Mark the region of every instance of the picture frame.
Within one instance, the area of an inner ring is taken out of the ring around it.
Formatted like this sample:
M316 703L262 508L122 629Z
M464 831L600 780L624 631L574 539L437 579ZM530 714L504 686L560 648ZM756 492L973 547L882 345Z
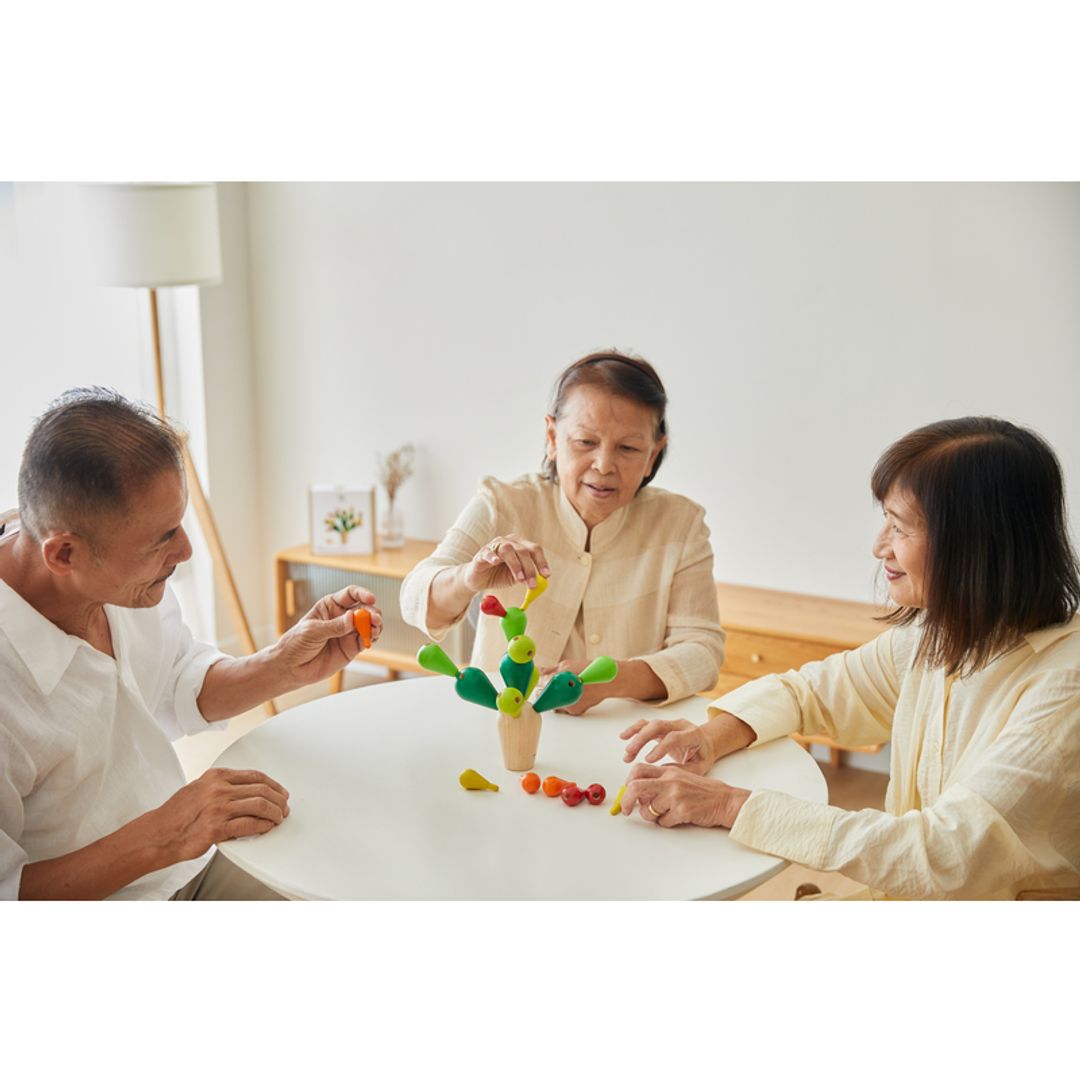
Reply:
M375 553L375 524L376 494L374 486L355 484L337 485L321 484L310 487L310 544L313 555L370 555Z

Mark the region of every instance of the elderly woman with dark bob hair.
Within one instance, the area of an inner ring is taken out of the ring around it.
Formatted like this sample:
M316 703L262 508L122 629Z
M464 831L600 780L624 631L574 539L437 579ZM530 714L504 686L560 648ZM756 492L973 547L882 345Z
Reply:
M463 617L476 594L493 592L505 606L518 604L539 573L551 579L543 601L529 608L529 634L535 642L538 668L581 671L597 655L611 655L620 669L613 683L588 685L580 701L565 711L580 714L608 696L651 701L676 700L716 685L725 637L719 623L711 547L702 507L684 497L650 486L667 451L666 393L658 375L648 362L613 351L591 354L570 365L559 378L546 427L546 454L542 472L507 482L487 477L432 556L411 571L401 589L401 608L404 619L438 641ZM496 670L506 645L497 619L481 618L470 662L487 671Z
M858 649L745 685L715 701L701 727L682 721L642 721L623 731L628 762L655 740L643 763L633 767L622 807L664 827L685 823L725 827L742 844L824 871L840 871L867 887L862 895L877 898L1011 898L1023 890L1074 889L1080 882L1080 578L1068 534L1061 469L1052 450L1037 434L1001 420L977 417L932 423L901 438L882 455L872 475L872 490L885 515L874 549L888 582L892 628ZM826 735L848 744L891 741L890 781L884 810L845 811L766 790L739 790L705 775L717 759L740 748L794 733ZM676 764L653 765L668 754Z

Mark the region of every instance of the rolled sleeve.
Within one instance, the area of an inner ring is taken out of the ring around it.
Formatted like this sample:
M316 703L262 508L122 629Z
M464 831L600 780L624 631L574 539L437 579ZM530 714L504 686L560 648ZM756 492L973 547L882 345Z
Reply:
M175 722L183 734L196 734L215 729L224 729L228 723L227 719L213 722L207 721L199 709L197 701L203 687L207 673L212 666L228 656L215 648L201 643L193 643L193 648L177 666L173 695L173 711Z
M801 720L798 702L783 680L778 675L768 675L739 687L712 702L707 710L711 719L720 712L727 712L737 717L753 729L760 744L801 731Z
M766 790L753 791L740 810L730 833L732 839L746 846L813 868L820 868L827 859L828 845L836 814L842 812L833 807L808 802L783 793Z
M153 714L159 725L173 741L184 735L192 735L227 727L228 720L208 722L196 704L208 671L213 665L230 656L211 645L196 641L182 619L178 603L170 591L162 606L162 655L170 658L153 705Z

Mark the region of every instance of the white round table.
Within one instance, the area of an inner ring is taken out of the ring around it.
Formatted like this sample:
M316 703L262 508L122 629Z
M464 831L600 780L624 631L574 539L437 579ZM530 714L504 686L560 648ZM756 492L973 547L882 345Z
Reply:
M620 700L608 700L581 717L545 712L534 772L569 779L583 787L598 781L608 790L604 804L569 807L560 799L524 793L517 774L503 769L495 712L460 700L446 677L406 679L325 697L275 716L227 748L216 765L262 770L290 791L290 817L265 836L224 842L219 849L233 862L282 894L299 899L632 899L662 900L737 897L784 868L786 861L738 845L725 830L685 826L663 829L634 816L611 816L609 811L628 770L618 732L641 716L684 717L699 723L706 717L707 699L695 697L660 709ZM789 739L782 739L723 758L710 774L742 788L766 787L822 804L828 800L825 779L811 756ZM470 767L501 787L499 792L463 790L457 777Z

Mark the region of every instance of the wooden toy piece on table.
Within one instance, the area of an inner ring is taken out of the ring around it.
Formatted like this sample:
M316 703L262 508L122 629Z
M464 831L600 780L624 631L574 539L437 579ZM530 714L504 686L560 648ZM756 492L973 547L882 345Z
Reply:
M499 786L491 782L474 770L470 769L466 769L459 775L459 782L462 787L467 790L489 790L495 792L499 792Z

